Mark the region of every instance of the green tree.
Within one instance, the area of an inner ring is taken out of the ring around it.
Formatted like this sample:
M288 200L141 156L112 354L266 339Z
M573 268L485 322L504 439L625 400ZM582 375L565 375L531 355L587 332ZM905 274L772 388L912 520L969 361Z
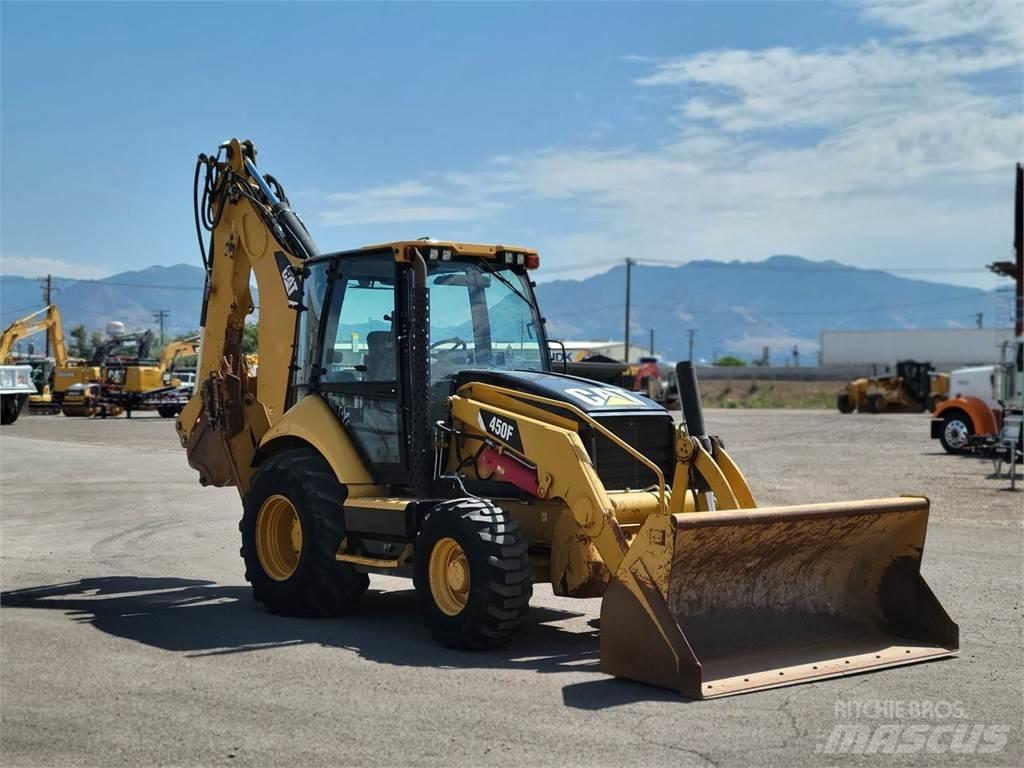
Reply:
M246 323L244 327L243 340L243 354L252 354L258 352L258 328L256 324Z
M88 354L82 356L87 358L91 357L95 352L103 343L103 336L99 331L94 331L89 335L88 348Z
M70 351L70 356L86 358L90 356L92 351L89 347L88 336L84 325L79 324L70 329L69 335L73 341Z
M746 366L746 362L738 357L730 355L726 355L715 360L713 364L714 366L723 367L742 367Z

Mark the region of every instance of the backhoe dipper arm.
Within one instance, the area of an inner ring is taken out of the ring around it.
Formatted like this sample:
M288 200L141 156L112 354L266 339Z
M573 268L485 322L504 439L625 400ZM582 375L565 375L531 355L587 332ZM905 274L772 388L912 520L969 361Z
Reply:
M261 177L255 165L256 150L250 142L233 139L221 145L215 157L200 156L197 167L196 220L211 232L209 254L202 254L207 272L196 389L176 425L191 466L199 471L201 484L219 486L236 485L242 495L248 490L253 456L263 434L280 419L286 409L301 298L302 261L319 253L301 222L287 206L287 200L277 182ZM254 275L260 299L258 333L259 376L250 378L242 347L245 318L255 310L249 284ZM201 199L198 188L200 172L206 170Z

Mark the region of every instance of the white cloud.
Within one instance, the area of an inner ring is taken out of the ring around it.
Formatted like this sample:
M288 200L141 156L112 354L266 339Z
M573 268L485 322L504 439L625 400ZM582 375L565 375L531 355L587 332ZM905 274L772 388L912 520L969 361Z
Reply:
M445 195L442 191L416 180L408 180L399 183L352 192L328 194L327 200L330 207L320 212L320 219L323 224L334 226L354 226L370 224L431 222L440 221L467 221L482 218L501 206L495 201L474 201L468 198L462 203L450 204L451 197Z
M43 257L21 256L6 255L0 256L0 273L7 275L36 278L50 274L61 277L79 279L93 279L105 277L111 274L112 270L107 266L64 261L60 259Z
M536 242L553 277L560 268L577 278L606 268L608 260L626 257L755 259L782 252L872 267L978 268L978 273L933 276L991 287L997 281L982 270L985 263L1006 256L1011 240L1012 167L1024 154L1021 72L1024 67L1024 27L1020 2L884 0L856 6L865 21L890 28L892 35L839 47L710 50L669 59L626 58L649 69L636 80L636 90L677 96L677 115L664 125L661 142L650 148L559 147L493 158L477 169L459 169L430 176L430 184L410 181L331 199L338 207L324 214L343 223L486 219L501 209L504 221L533 226L525 205L555 201L569 203L582 214L550 229Z

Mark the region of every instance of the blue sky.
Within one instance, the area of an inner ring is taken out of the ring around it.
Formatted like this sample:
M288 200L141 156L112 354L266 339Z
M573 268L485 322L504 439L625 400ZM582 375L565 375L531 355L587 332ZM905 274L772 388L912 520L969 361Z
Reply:
M228 136L250 137L259 147L261 165L280 179L323 250L422 235L534 245L542 251L541 277L583 277L627 256L674 261L703 258L759 260L778 252L880 268L937 269L914 276L986 287L1001 284L980 268L1011 253L1012 163L1024 156L1022 93L1024 33L1019 2L910 0L905 3L532 4L2 3L2 267L5 274L95 277L154 264L197 263L190 190L194 158Z

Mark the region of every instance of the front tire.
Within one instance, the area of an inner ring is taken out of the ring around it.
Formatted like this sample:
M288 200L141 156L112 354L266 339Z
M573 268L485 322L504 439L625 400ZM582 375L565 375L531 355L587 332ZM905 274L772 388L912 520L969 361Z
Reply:
M341 615L352 607L370 584L368 575L355 571L350 564L336 562L335 555L345 535L342 506L346 492L324 459L312 449L294 449L272 456L256 470L250 490L245 496L243 517L239 525L242 537L241 554L246 566L245 577L252 585L254 598L273 613L289 616L318 617Z
M844 393L837 396L837 407L840 413L845 414L849 414L853 412L854 408L848 394Z
M969 446L969 439L974 433L973 423L965 413L955 412L946 416L943 421L942 431L940 435L940 441L946 452L954 455L964 453Z
M16 422L24 409L28 401L28 394L5 394L0 397L0 425L8 425Z
M468 649L496 647L507 641L523 626L532 594L532 568L527 552L527 540L516 522L504 511L487 500L465 498L440 503L427 514L417 536L414 581L423 617L435 640L448 647Z

